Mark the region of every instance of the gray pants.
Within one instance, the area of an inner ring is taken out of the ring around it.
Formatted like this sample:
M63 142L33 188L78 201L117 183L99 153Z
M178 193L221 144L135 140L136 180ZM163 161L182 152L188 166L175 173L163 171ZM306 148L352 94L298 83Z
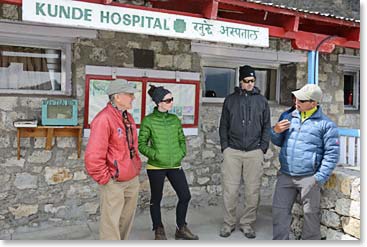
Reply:
M298 193L300 193L300 202L303 207L304 215L304 223L302 231L302 240L321 240L320 227L320 188L317 184L315 178L312 176L307 176L293 177L283 174L279 174L277 180L276 186L273 198L272 212L273 220L273 240L288 240L289 236L292 219L291 211Z
M240 227L253 224L256 220L256 216L260 197L261 180L263 173L262 161L264 156L263 152L259 149L247 152L228 148L226 148L223 153L224 159L222 166L222 183L224 207L224 223L231 227L236 226L236 210L239 197L239 190L241 181L241 177L243 177L244 183L244 194L245 198L244 203L244 209L243 214L240 218Z

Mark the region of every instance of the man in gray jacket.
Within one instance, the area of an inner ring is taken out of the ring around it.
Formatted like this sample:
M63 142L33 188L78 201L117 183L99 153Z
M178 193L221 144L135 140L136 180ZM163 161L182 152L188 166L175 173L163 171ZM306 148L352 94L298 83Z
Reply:
M253 68L249 66L244 66L240 68L240 87L235 88L235 92L226 97L223 106L219 130L220 134L221 148L223 153L224 159L222 167L222 186L224 205L224 222L219 233L221 237L228 237L235 229L236 221L236 209L238 201L241 178L243 176L244 184L244 211L240 218L239 228L247 238L255 238L256 234L253 228L255 222L260 196L261 179L263 174L262 162L269 145L270 137L270 110L266 98L260 94L260 90L254 86L256 78L255 72Z
M322 92L318 85L311 84L307 84L299 90L293 92L296 98L296 109L284 119L275 124L271 132L271 138L273 143L281 148L279 159L281 167L277 177L277 181L273 199L272 211L273 217L273 240L284 240L289 239L289 235L292 217L291 211L297 195L299 192L304 214L304 224L301 237L305 240L312 239L318 240L321 239L320 228L320 186L324 184L329 178L338 161L339 155L339 141L338 130L336 124L323 114L321 107L317 103L321 101L322 96Z

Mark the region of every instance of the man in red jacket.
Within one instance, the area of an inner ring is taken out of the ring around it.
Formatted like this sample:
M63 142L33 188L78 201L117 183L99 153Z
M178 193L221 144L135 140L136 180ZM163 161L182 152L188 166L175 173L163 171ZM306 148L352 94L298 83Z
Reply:
M132 102L135 98L134 93L139 91L134 85L123 79L118 79L110 83L107 90L110 100L105 108L99 112L92 122L90 128L91 132L85 153L85 164L88 174L99 184L100 192L100 210L101 214L99 231L101 240L115 240L128 239L134 217L137 204L139 185L138 177L141 167L141 160L138 153L138 144L136 126L132 115L126 111L132 108Z

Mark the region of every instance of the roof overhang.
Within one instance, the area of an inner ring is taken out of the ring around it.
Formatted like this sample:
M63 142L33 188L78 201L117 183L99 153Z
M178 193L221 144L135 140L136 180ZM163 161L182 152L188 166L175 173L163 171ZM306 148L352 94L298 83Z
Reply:
M268 28L270 37L282 38L291 40L292 46L295 49L313 51L317 49L319 52L330 53L334 50L335 46L349 48L360 49L360 23L356 21L351 20L326 16L313 12L301 11L294 9L284 8L253 2L233 0L148 0L153 7L135 6L137 5L117 3L110 0L79 0L79 1L140 9L182 15L204 18ZM23 0L0 0L0 2L21 5ZM320 42L327 39L319 48Z

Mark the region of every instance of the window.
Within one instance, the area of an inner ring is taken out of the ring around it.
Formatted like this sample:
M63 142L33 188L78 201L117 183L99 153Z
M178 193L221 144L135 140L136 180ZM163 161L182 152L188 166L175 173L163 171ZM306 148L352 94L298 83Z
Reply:
M277 70L275 69L267 69L255 68L256 78L255 86L259 88L261 92L261 94L265 96L268 100L273 101L277 100L276 99L276 95L277 75Z
M236 76L236 70L230 68L208 67L204 67L204 72L205 90L203 90L203 97L216 97L223 98L232 93L236 84L235 80Z
M21 90L50 91L61 92L62 74L62 64L61 59L62 53L62 49L53 49L7 45L0 45L0 89Z
M217 102L210 98L224 98L228 95L234 92L235 86L239 86L239 81L238 74L236 77L236 73L239 69L239 67L235 68L208 67L204 67L203 71L204 77L204 89L202 95L209 102ZM253 66L255 70L256 76L256 81L255 86L259 88L262 94L269 100L276 101L277 69L257 68Z
M72 92L71 75L71 45L75 42L78 37L93 39L97 37L97 31L67 27L48 26L44 24L35 24L19 22L0 22L0 94L7 94L47 95L66 95L70 96Z
M360 103L360 99L359 95L360 89L359 72L345 72L344 75L344 106L346 110L358 110L359 108Z
M245 65L250 65L255 68L257 76L255 86L259 87L262 95L271 101L280 102L282 92L285 84L283 80L281 86L281 76L297 74L282 70L282 65L301 63L307 63L307 54L300 51L294 51L290 52L248 47L236 47L232 45L224 44L217 44L201 41L191 41L191 51L196 53L201 57L202 73L202 102L209 103L223 103L225 96L233 92L235 86L239 86L238 75L238 67ZM210 76L217 73L221 76L218 76L222 82ZM296 82L296 75L292 81ZM219 88L223 92L216 92ZM226 85L216 85L219 83ZM287 92L287 97L290 97Z

